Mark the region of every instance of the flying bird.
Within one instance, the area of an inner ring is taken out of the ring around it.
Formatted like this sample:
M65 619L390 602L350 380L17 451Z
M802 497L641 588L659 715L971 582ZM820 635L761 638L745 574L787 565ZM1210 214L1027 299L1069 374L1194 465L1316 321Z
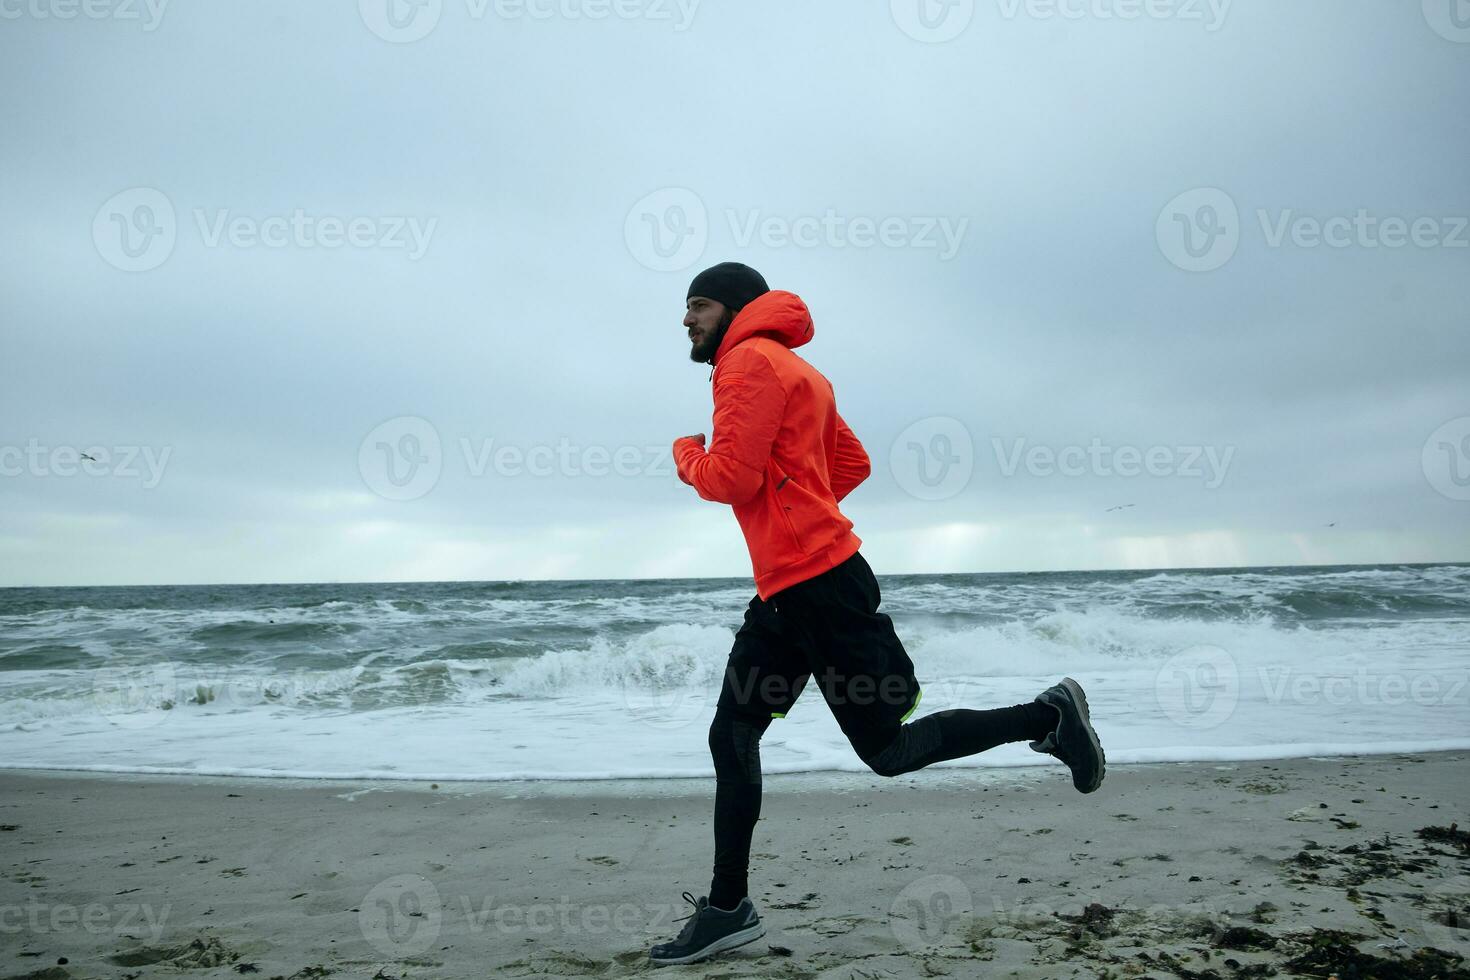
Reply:
M81 453L80 456L81 459L92 461L97 461L96 458L86 453Z
M1123 505L1119 505L1105 509L1105 512L1111 512L1127 508L1130 508L1136 505L1132 503Z

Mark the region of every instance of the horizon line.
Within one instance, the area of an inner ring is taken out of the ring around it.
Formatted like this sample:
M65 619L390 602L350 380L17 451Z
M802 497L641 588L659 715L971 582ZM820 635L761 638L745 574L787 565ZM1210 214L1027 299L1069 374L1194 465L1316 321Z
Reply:
M126 584L0 585L0 589L211 588L274 586L442 585L457 584L507 585L594 582L667 582L722 581L750 578L753 587L753 577L740 576L701 576L610 578L546 578L472 579L270 581L185 583L142 582ZM1119 572L1160 573L1179 571L1214 572L1309 568L1373 568L1389 565L1420 568L1470 565L1469 559L1462 561L1276 564L1227 566L1169 566L1142 568L1109 568L936 572L875 572L876 577L917 576L1094 574Z

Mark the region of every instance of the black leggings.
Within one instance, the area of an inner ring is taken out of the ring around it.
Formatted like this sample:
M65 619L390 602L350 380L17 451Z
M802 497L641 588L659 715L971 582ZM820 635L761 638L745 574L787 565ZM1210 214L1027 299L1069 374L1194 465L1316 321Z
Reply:
M751 839L761 809L761 776L759 741L772 719L737 712L722 704L717 710L708 735L717 779L714 821L715 857L709 904L731 910L746 894ZM1057 727L1057 709L1035 701L1006 708L983 710L959 709L937 712L901 726L891 743L863 760L874 772L887 778L918 770L937 762L972 755L1011 741L1040 741Z

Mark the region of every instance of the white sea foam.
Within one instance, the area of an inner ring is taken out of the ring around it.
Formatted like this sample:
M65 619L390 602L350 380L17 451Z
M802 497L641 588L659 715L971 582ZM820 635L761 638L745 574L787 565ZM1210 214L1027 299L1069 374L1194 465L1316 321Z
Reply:
M621 593L591 582L547 596L530 582L522 595L437 594L432 587L390 597L362 594L294 604L276 593L259 602L208 609L179 598L146 609L82 604L0 616L0 767L215 774L455 780L641 778L709 775L704 733L749 590L722 582L703 592L690 583ZM884 584L884 601L924 686L920 717L934 710L1004 706L1026 701L1064 674L1083 682L1111 762L1248 759L1470 747L1467 639L1470 635L1470 570L1457 567L1163 573L1139 576L904 577ZM787 718L774 723L761 747L766 772L863 771L813 684ZM1056 765L1019 744L942 765L948 768Z

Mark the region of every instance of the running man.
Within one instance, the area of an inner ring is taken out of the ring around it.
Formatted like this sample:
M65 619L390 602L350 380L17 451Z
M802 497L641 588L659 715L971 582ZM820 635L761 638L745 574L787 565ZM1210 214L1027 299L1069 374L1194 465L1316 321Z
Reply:
M1067 764L1077 790L1091 794L1103 781L1105 761L1080 684L1067 677L1027 703L990 710L953 709L909 721L922 696L913 665L886 614L878 612L880 588L838 503L870 474L870 461L861 444L837 412L832 385L794 350L813 338L814 324L804 301L788 291L771 291L758 271L738 263L722 263L696 275L688 291L685 319L693 361L712 364L713 436L707 450L703 434L679 438L672 446L679 477L706 500L732 505L750 551L756 588L733 645L708 739L716 773L713 879L708 897L684 896L695 908L678 938L651 948L654 965L689 964L759 939L766 931L746 890L750 848L761 805L760 737L773 720L784 717L812 676L855 753L877 774L891 777L1021 740Z

